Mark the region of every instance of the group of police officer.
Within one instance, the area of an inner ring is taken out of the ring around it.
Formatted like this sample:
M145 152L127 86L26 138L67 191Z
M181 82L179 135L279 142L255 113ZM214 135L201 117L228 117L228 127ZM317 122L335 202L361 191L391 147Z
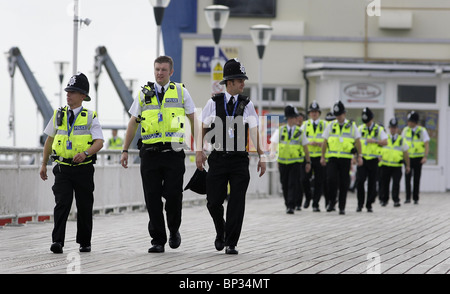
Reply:
M325 197L326 212L334 211L337 203L340 214L345 214L346 201L349 188L351 167L356 164L357 212L361 212L364 206L368 212L373 212L372 206L378 194L381 206L386 206L389 200L390 188L392 179L392 197L395 208L400 206L399 191L403 165L405 169L406 204L411 202L411 194L415 204L418 204L421 172L422 165L426 162L429 150L429 137L426 128L418 125L419 119L418 113L413 111L408 114L407 126L399 134L398 121L395 117L389 121L389 134L382 125L375 122L374 112L366 106L362 111L361 117L363 122L359 127L354 121L346 119L346 110L342 101L337 101L324 120L320 118L321 110L318 103L313 101L308 108L309 119L302 123L301 114L289 104L285 109L286 124L280 127L272 136L272 155L276 151L282 189L287 213L292 215L295 210L301 210L303 194L307 197L303 208L307 208L312 197L312 211L320 212L319 203L322 193ZM411 179L414 175L413 188L411 190ZM312 178L314 184L312 190L310 184ZM299 125L294 126L296 118ZM365 190L367 180L367 192Z

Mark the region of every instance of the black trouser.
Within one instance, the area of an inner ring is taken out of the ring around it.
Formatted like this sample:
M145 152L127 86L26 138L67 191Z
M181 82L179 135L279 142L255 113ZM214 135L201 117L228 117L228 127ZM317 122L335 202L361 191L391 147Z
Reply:
M54 218L54 228L52 234L52 242L61 242L64 247L66 224L72 206L74 191L77 210L77 229L76 242L83 246L90 246L92 233L93 222L92 218L94 182L94 167L92 163L75 166L69 166L61 164L54 165L53 172L55 177L55 181L52 189L55 197Z
M207 175L206 187L207 195L207 207L213 220L217 236L225 236L225 246L236 246L240 236L243 222L245 207L245 199L246 193L250 179L249 166L249 160L248 156L225 154L213 151L208 158L209 169ZM226 214L226 222L224 219L224 210L223 203L227 196L227 186L229 181L230 187L230 192Z
M410 158L410 173L405 174L406 201L411 199L411 179L413 175L413 189L412 194L414 202L419 200L420 181L422 166L421 159L422 161L422 157L418 157L420 158Z
M185 156L184 151L176 151L156 152L141 150L141 164L140 168L146 205L149 216L148 230L152 239L151 245L165 245L167 238L163 211L163 207L165 208L167 220L167 225L170 232L174 234L178 231L181 224L183 189L183 178L185 171ZM162 197L166 198L164 207Z
M295 163L287 164L279 163L280 178L285 204L287 209L294 209L295 205L300 206L302 201L301 184L301 171L303 164L299 163Z
M311 169L309 173L307 173L303 181L303 190L305 191L305 195L307 199L311 199L311 187L310 182L313 172L314 174L314 192L312 196L313 201L312 206L314 208L318 208L321 195L324 190L324 185L326 177L326 167L322 166L320 162L320 157L311 157Z
M345 210L346 201L348 188L350 181L350 177L349 173L350 171L351 159L330 157L327 164L327 180L329 199L329 210L334 208L338 196L339 204L339 210ZM337 190L339 189L339 195Z
M356 177L357 185L357 191L358 207L362 208L365 201L367 208L371 208L374 200L377 194L377 188L378 166L379 160L376 158L368 160L363 159L363 165L357 167ZM365 187L364 187L366 179L368 180L368 186L367 197L366 201L365 200Z
M399 202L400 181L402 176L402 167L384 166L384 164L381 168L380 190L382 190L380 200L385 203L388 203L390 191L390 183L391 177L393 182L392 187L392 198L395 203Z

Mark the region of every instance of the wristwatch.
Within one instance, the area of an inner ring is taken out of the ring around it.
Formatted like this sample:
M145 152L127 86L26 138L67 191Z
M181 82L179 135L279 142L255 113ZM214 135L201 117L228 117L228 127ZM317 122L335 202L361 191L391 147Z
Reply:
M89 153L87 151L84 151L84 154L87 156L85 157L89 156Z

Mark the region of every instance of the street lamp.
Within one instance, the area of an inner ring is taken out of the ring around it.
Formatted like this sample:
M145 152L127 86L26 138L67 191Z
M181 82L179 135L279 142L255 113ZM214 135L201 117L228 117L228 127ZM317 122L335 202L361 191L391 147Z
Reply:
M214 40L215 44L214 49L214 56L211 62L212 86L212 94L223 92L224 86L219 84L223 77L223 68L220 62L219 53L219 44L221 36L222 31L226 24L229 16L229 7L221 5L213 5L207 6L204 10L206 19L208 24L212 30Z
M259 94L258 113L261 117L262 113L262 100L263 96L262 77L263 57L265 48L268 44L270 40L272 31L272 27L267 25L260 24L250 27L250 32L253 42L257 46L257 50L260 61L259 64Z
M165 8L169 5L170 1L171 0L149 0L150 4L153 6L155 19L157 26L157 40L156 57L159 57L160 52L160 48L161 28L161 24L163 19L164 13Z
M74 18L73 23L74 21L73 34L73 68L72 72L75 76L77 72L77 58L78 38L78 31L80 25L80 28L83 23L88 27L91 22L91 20L87 18L83 19L80 19L78 15L78 0L74 0Z
M67 68L69 64L69 62L65 61L56 61L55 64L56 70L58 74L59 78L60 85L59 100L59 106L63 106L62 99L62 88L64 77L64 75L67 70Z

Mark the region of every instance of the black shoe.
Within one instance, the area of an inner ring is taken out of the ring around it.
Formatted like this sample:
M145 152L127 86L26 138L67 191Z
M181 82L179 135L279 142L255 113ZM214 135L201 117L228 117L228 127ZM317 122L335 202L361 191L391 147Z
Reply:
M382 207L385 207L387 204L388 203L383 201L380 203Z
M362 211L362 207L358 206L356 210L356 212L361 212Z
M418 204L418 200L414 200L414 204Z
M301 206L297 206L296 205L295 210L300 211L301 211Z
M367 211L368 212L373 212L373 210L370 206L370 209L368 206Z
M225 245L225 241L223 237L218 235L215 240L214 244L217 251L222 251L224 249Z
M317 207L313 207L313 212L320 212L320 209Z
M175 249L179 247L181 243L181 236L178 230L175 234L170 234L169 242L169 246L173 249Z
M400 203L399 202L395 202L394 205L394 207L400 207Z
M294 214L294 209L290 208L289 207L286 211L287 214Z
M63 253L63 248L62 243L58 242L55 242L51 244L50 250L54 253Z
M411 202L411 200L410 199L406 199L404 203L406 204Z
M87 246L80 246L79 251L80 252L91 252L91 246L89 245Z
M336 210L335 209L334 206L329 205L327 208L327 212L331 212Z
M339 213L341 215L345 215L345 211L344 210L340 210Z
M310 204L310 200L306 200L303 207L306 209L308 208Z
M148 253L163 253L164 251L164 246L162 245L158 245L156 244L152 246L152 247L148 249Z
M227 246L226 251L225 249L225 254L238 254L238 250L235 249L235 246Z

